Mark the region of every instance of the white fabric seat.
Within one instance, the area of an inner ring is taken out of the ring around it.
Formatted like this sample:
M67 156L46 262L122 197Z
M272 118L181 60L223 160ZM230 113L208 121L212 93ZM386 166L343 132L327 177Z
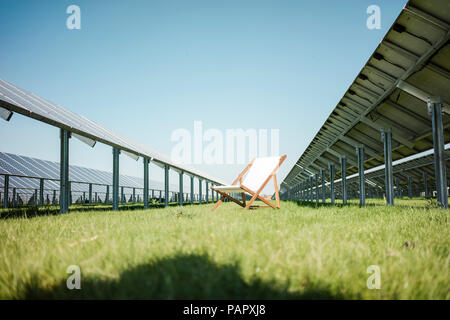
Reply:
M263 185L265 181L272 173L275 168L276 168L280 161L280 156L273 157L268 157L256 158L253 163L249 169L242 182L242 185L251 190L255 192Z
M214 186L213 188L214 190L218 190L224 192L246 192L238 185L228 185L224 186Z

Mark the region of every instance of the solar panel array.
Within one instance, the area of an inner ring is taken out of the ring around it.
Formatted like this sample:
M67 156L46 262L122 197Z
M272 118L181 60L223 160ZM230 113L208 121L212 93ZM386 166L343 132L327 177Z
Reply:
M10 175L9 185L10 189L15 188L23 194L33 195L35 190L40 189L40 178L44 178L45 182L44 187L45 195L53 196L53 189L59 196L59 163L53 161L43 160L15 154L0 152L0 192L3 192L4 182L4 175ZM101 194L103 199L106 192L106 186L112 184L112 173L110 172L71 165L69 169L69 181L71 181L71 191L79 195L89 192L89 183L93 184L91 192ZM119 185L125 188L125 194L128 198L132 193L132 189L135 188L135 194L142 198L143 190L143 179L126 175L119 175ZM159 191L164 189L164 185L162 182L150 180L150 193L155 190L154 196L159 198ZM178 186L174 185L170 185L170 189L174 194L179 192ZM110 187L110 198L112 190Z
M441 97L444 111L443 116L444 138L446 143L450 141L450 118L449 113L450 89L450 2L446 0L410 0L384 38L308 146L284 180L281 187L284 191L297 185L312 174L328 168L329 163L334 164L336 168L336 178L340 177L339 156L346 156L349 175L358 172L355 146L364 145L365 155L364 165L367 170L383 164L383 144L380 134L380 128L392 128L392 159L395 161L433 148L431 119L428 113L426 102L419 98L417 92L424 92L428 95ZM414 95L411 90L401 89L406 86L413 86L417 89Z
M428 181L434 182L435 178L434 171L434 154L429 154L423 157L418 158L395 165L393 171L394 177L399 179L400 184L406 184L408 177L412 177L414 182L423 182L423 173L426 173L428 177ZM384 168L368 173L367 173L366 177L373 180L378 182L380 184L384 184ZM446 162L447 168L447 179L450 179L450 163ZM450 160L450 150L447 149L445 152L445 157L446 161Z
M429 186L433 185L435 181L434 168L434 154L427 151L426 155L405 161L399 161L393 164L393 172L394 178L398 178L399 186L406 186L408 183L408 177L411 177L413 183L424 183L424 179L423 174L426 173ZM379 167L368 170L365 174L366 181L369 185L376 186L384 186L385 170L384 165ZM445 149L445 155L447 170L447 179L450 180L450 163L447 161L450 160L450 149ZM357 176L356 174L347 178L347 183L354 186L354 190L358 188L357 182ZM337 190L339 190L341 180L340 179L335 182L336 184Z
M138 156L145 156L160 165L168 164L172 168L186 172L187 174L196 176L213 182L216 184L226 184L218 178L213 177L187 165L172 162L169 157L145 145L104 127L86 118L38 96L30 92L24 90L4 80L0 79L0 106L10 110L72 132L86 138L92 139L94 143L98 141Z
M434 161L435 161L433 152L430 150L418 155L397 161L393 163L393 174L395 181L395 188L407 190L408 186L408 177L413 185L419 185L422 193L424 190L423 186L425 182L424 172L425 173L429 190L435 189ZM377 189L381 190L380 197L382 194L385 180L385 165L370 169L365 172L365 178L367 186L372 188L372 190ZM358 180L358 174L354 174L346 177L348 194L357 197L356 193L359 189ZM445 155L447 171L447 180L450 181L450 145L446 145ZM342 178L334 180L336 197L340 198L342 195ZM326 196L330 197L330 183L326 181ZM298 194L293 197L300 199L299 193L301 192L301 188L293 191ZM320 182L319 189L320 196L322 191L322 185ZM314 184L313 193L317 190Z

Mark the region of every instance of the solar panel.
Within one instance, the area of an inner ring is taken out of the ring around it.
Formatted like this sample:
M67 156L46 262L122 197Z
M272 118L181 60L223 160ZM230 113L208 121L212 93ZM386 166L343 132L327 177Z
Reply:
M417 154L433 147L431 120L424 100L418 98L418 91L425 92L425 96L440 96L443 102L443 121L445 142L450 141L450 119L447 106L450 99L450 6L447 0L410 0L400 14L391 28L327 119L284 180L282 184L292 187L313 172L317 172L321 169L327 169L328 163L339 164L339 155L347 157L349 174L357 173L355 146L363 144L366 154L364 166L367 170L383 164L383 144L380 138L380 128L392 128L392 159L395 160ZM413 85L415 94L403 88ZM338 170L335 175L341 176Z
M173 163L169 157L140 143L104 127L86 118L38 96L32 93L26 91L4 80L0 79L0 106L21 114L70 131L81 136L110 145L126 152L140 156L144 156L151 159L156 163L168 164L171 167L184 171L189 174L195 175L214 182L218 184L226 184L222 181L188 166Z
M0 184L3 186L5 174L10 175L10 188L39 189L39 178L52 179L56 180L45 180L45 189L59 190L59 183L55 182L59 179L59 163L51 161L38 159L4 152L0 152ZM106 185L112 185L112 173L100 170L71 165L69 168L70 175L69 179L72 183L72 191L88 192L88 182L93 184L93 192L106 192ZM125 175L119 175L119 185L127 189L131 189L136 188L143 189L143 180L142 178ZM150 183L150 189L165 189L162 182L152 180ZM175 185L170 185L170 191L178 192L179 188Z

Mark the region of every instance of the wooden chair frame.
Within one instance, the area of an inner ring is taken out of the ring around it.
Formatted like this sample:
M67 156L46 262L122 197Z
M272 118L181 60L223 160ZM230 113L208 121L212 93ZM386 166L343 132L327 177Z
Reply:
M229 195L230 193L219 190L215 190L213 186L209 187L213 190L217 192L221 195L221 198L215 205L212 209L213 212L223 201L226 198L232 201L241 206L246 210L248 210L256 199L263 201L267 205L253 205L256 207L270 207L274 209L280 209L280 203L279 190L278 190L276 173L279 168L286 158L288 156L284 155L280 158L279 162L272 172L263 183L256 192L251 190L242 184L242 179L245 174L250 168L254 164L255 158L247 166L239 175L236 179L232 184L232 186L236 185L239 181L239 187L246 191L241 193L241 201ZM273 204L260 195L260 193L272 178L274 183L276 200L276 205ZM246 204L245 193L246 192L252 195L252 198Z

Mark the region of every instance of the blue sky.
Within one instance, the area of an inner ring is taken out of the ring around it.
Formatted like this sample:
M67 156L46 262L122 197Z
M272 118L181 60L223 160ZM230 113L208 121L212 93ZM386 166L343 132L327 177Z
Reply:
M388 30L407 0L235 1L46 1L2 0L0 4L0 78L17 85L169 155L175 143L169 140L173 131L181 127L193 131L194 120L201 120L205 129L216 128L223 131L234 128L280 129L280 153L289 156L279 173L281 181L302 153ZM59 160L58 129L16 114L10 122L0 122L1 150L55 161ZM112 167L111 148L98 143L93 150L72 138L70 160L72 164L110 171ZM230 182L244 166L240 165L203 165L195 167ZM66 7L76 3L81 9L81 30L66 29ZM381 30L370 30L366 28L367 7L373 3L381 7ZM121 173L138 176L142 174L142 164L121 156ZM151 178L162 181L162 169L151 167ZM178 181L176 173L171 173L171 181Z

